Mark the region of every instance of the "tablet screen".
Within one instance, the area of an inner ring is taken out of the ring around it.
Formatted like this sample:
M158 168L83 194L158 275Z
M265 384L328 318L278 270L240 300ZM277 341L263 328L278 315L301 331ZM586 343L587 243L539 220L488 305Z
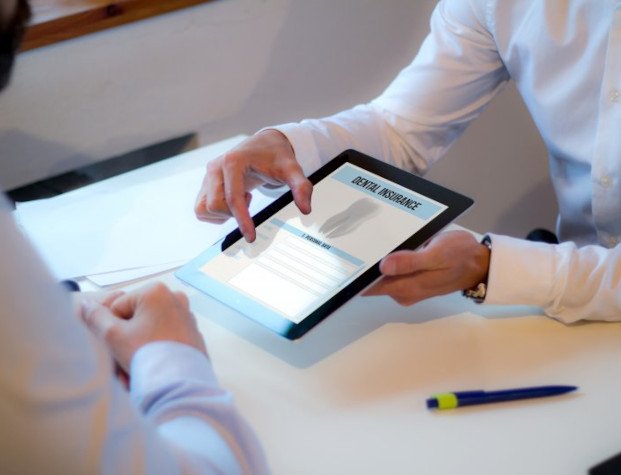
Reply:
M179 271L179 277L247 315L286 336L294 327L299 329L306 319L336 297L385 256L437 219L449 208L449 204L402 185L360 164L344 161L314 185L312 200L312 212L308 215L302 215L291 199L256 226L256 241L248 244L237 231L236 236L206 252L190 265L191 271ZM344 302L352 295L343 295Z

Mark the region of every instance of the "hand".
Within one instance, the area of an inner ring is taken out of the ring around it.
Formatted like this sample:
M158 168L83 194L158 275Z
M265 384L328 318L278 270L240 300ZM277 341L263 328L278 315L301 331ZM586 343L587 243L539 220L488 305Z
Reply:
M174 341L189 345L207 354L203 339L197 328L196 321L189 309L188 297L180 292L172 292L165 285L158 283L119 296L107 306L88 301L83 305L81 315L90 330L107 345L114 359L124 371L128 372L132 358L138 349L151 342L160 341Z
M121 291L117 290L115 291L103 291L81 292L71 292L72 301L74 312L77 315L81 317L83 308L86 305L100 305L108 307L119 297L125 293Z
M248 242L253 242L256 237L254 225L248 210L251 198L250 190L264 183L276 185L287 184L291 190L296 204L302 213L307 214L311 211L311 201L312 185L305 176L301 167L296 160L294 152L287 138L277 130L269 129L250 137L228 152L208 163L206 173L195 203L195 212L198 219L213 223L221 223L233 216L237 220L240 230Z
M450 231L438 235L424 248L414 251L398 251L387 256L380 262L380 270L383 275L381 279L364 293L364 295L388 295L402 305L410 305L431 297L473 287L485 280L489 270L490 251L486 246L481 244L467 231Z

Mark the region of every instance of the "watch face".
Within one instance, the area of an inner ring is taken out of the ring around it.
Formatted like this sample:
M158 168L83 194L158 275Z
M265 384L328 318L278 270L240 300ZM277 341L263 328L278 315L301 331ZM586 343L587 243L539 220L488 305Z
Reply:
M482 303L485 299L486 295L487 287L486 283L480 282L475 288L467 289L462 291L462 295L467 298L474 300L477 303Z
M477 303L483 303L485 299L487 291L487 281L489 272L488 268L488 274L486 274L484 281L469 289L462 290L462 295L465 297L473 300ZM488 248L491 254L491 238L487 235L482 239L481 244Z

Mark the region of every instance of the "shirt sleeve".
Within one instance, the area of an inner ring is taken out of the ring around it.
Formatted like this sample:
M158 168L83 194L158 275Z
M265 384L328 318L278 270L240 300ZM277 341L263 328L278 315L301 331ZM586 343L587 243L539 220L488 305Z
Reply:
M450 146L485 108L508 80L509 76L498 53L491 26L486 16L487 2L474 0L443 0L436 6L431 19L431 30L412 63L403 70L381 95L372 101L323 119L308 119L275 127L289 139L306 173L310 173L345 149L352 148L384 160L404 169L422 174L427 170L430 164L445 154Z
M527 241L510 237L491 234L492 249L487 293L485 303L494 304L502 304L531 305L541 307L547 315L565 323L570 323L582 320L621 321L621 244L611 249L593 245L578 248L574 243L568 242L556 245Z
M196 472L201 473L198 468L211 466L215 473L244 474L267 473L262 453L253 433L234 408L232 395L219 385L209 361L202 353L192 347L175 342L154 342L141 348L132 359L130 391L132 400L150 422L154 424L161 436L180 452L193 455L198 466ZM205 451L206 446L210 448L209 452Z
M191 474L232 473L267 473L265 460L254 435L234 407L231 395L220 387L214 377L209 360L198 351L177 343L154 343L141 348L132 362L133 381L130 396L113 375L110 357L104 347L92 336L72 310L70 298L50 275L33 249L21 235L1 201L0 204L0 261L2 265L0 276L0 414L0 473L98 474L141 473Z

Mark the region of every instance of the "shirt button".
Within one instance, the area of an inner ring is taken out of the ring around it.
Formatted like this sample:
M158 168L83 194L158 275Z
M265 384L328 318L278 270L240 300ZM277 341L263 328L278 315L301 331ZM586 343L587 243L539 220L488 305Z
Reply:
M610 177L607 175L605 175L601 177L598 182L603 188L607 188L611 186L612 181Z
M609 100L614 103L616 103L620 101L621 99L621 93L620 91L616 89L612 89L609 94Z

